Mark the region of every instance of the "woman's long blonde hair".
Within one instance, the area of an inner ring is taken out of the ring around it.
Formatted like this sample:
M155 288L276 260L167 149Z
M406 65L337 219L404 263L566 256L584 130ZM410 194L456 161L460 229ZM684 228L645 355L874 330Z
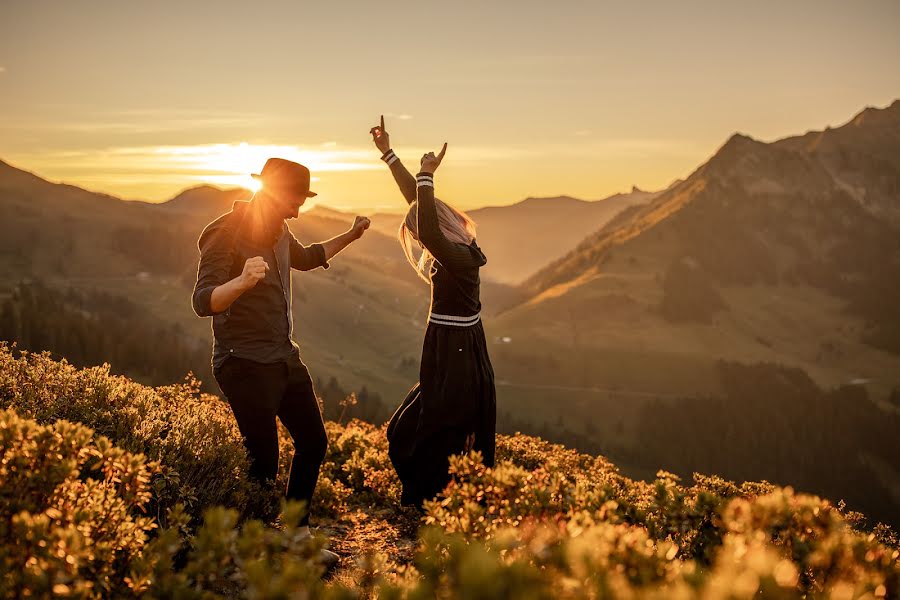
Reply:
M418 242L417 201L411 203L404 220L401 224L398 233L400 244L409 263L421 278L427 282L431 282L431 270L435 259L428 250ZM440 230L449 241L469 245L476 237L476 224L468 215L435 198L435 204ZM414 245L419 247L423 250L417 259L414 253Z

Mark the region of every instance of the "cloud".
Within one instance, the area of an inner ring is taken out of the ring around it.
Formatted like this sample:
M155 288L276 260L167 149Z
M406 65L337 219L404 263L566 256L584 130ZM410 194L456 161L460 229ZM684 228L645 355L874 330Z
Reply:
M350 181L342 174L359 173L374 173L385 168L376 151L369 146L348 146L332 140L323 143L306 145L260 144L243 142L173 145L125 145L100 148L61 148L55 151L37 149L7 157L58 180L127 197L169 197L175 190L202 183L230 187L234 186L249 187L254 182L249 175L259 171L268 157L277 156L296 161L308 166L314 175L331 184L340 181ZM697 150L696 146L685 140L657 138L606 138L595 134L576 137L563 135L561 139L537 145L449 145L447 159L460 168L474 167L492 169L499 166L538 164L549 159L560 161L633 160L693 156ZM423 153L437 147L401 146L394 149L409 168L414 169Z
M385 113L385 117L390 119L403 120L409 120L413 118L411 115L403 113Z
M279 156L307 165L314 175L330 182L338 180L338 173L373 172L386 169L378 154L369 146L352 147L329 141L323 144L302 146L298 145L254 144L242 142L188 145L162 145L112 146L104 148L62 148L56 151L36 150L14 155L15 161L69 183L126 197L170 197L176 190L203 183L227 187L241 186L249 189L255 182L249 174L259 172L268 157ZM543 156L542 152L529 148L473 146L451 146L448 154L458 166L493 164ZM401 147L396 150L410 168L415 168L421 155L436 148L414 147Z
M370 148L343 148L337 145L310 146L251 144L242 142L225 144L149 146L124 146L99 149L79 149L16 155L17 160L25 164L40 164L42 170L65 174L66 179L76 184L94 185L103 183L134 186L200 182L248 187L253 183L249 173L259 172L268 157L278 156L305 164L313 173L373 170L383 168L383 164Z
M258 171L269 157L276 156L302 163L315 172L362 171L377 170L385 167L371 147L355 147L343 146L333 140L319 145L298 145L256 144L244 142L185 145L118 146L99 149L79 149L42 152L35 156L44 164L51 163L56 167L73 170L90 166L90 171L128 173L136 174L142 172L181 174L189 176L240 176ZM457 163L471 163L512 160L542 156L539 150L511 147L467 146L450 146L448 152ZM423 147L398 147L397 153L412 165L422 154L435 149ZM28 161L28 156L20 154L20 160Z
M134 154L155 163L167 165L174 169L215 174L239 174L258 171L269 157L276 156L302 163L315 172L371 170L382 167L370 149L341 148L337 143L320 146L278 145L272 144L251 144L242 142L227 144L213 144L186 146L160 146L141 148L121 148L117 151Z
M6 67L2 66L0 66L0 74L6 72Z

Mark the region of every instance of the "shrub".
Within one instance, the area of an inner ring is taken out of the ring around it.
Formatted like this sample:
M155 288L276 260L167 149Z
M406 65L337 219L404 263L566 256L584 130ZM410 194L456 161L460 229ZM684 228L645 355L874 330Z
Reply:
M198 517L207 506L224 505L236 508L243 517L258 516L271 517L277 508L277 494L260 488L247 478L248 461L237 426L227 405L216 397L200 394L197 380L190 379L181 384L157 388L143 386L124 377L110 375L108 365L78 370L65 361L54 361L48 355L23 352L17 358L7 344L0 344L0 408L10 408L41 423L52 423L60 419L84 424L128 451L143 453L161 466L152 483L153 499L151 509L162 521L168 509L181 502L193 517Z
M193 535L189 536L191 517L180 504L168 512L168 525L157 532L154 518L144 515L151 497L150 478L160 468L140 455L121 450L86 427L61 420L46 427L6 409L0 415L0 597L35 597L66 596L82 598L111 597L191 598L228 597L287 598L302 592L314 598L346 598L349 591L339 585L326 590L319 555L324 540L306 535L297 526L305 507L296 502L285 505L280 528L271 527L258 520L246 520L238 528L239 511L218 507L208 508Z
M629 481L606 464L526 436L515 436L512 446L519 449L515 459L529 466L529 470L509 460L500 460L493 469L485 467L477 454L450 459L454 478L438 499L426 503L426 523L431 526L416 564L420 577L413 589L440 597L632 597L636 594L660 597L771 597L798 598L803 594L833 594L837 597L892 597L900 592L900 566L897 548L881 542L897 539L888 530L866 534L852 528L859 515L845 514L826 501L763 482L738 485L718 478L696 475L693 486L681 487L678 477L661 471L653 484ZM498 456L506 454L508 440L501 441Z
M301 506L287 503L278 526L248 516L277 497L271 490L257 496L245 477L246 457L226 406L200 394L192 382L153 390L110 375L102 369L77 370L39 354L15 357L4 347L0 352L0 404L21 410L45 424L0 411L0 595L180 598L571 598L891 598L900 596L900 568L897 535L885 525L864 532L865 516L821 499L762 482L734 483L718 477L695 474L690 485L662 470L651 483L627 479L610 462L528 436L497 436L497 465L487 469L477 453L451 458L452 480L441 494L425 506L424 527L413 537L410 513L398 507L399 483L388 459L384 429L355 420L346 425L326 423L330 444L313 502L315 514L351 547L361 548L357 564L325 583L317 556L322 541L304 536L298 526ZM68 422L64 418L98 425L96 431ZM151 462L131 450L145 446ZM290 443L282 430L282 451Z
M158 467L141 456L114 447L105 436L94 439L91 429L64 421L46 427L18 416L12 411L0 411L0 567L0 596L29 596L69 595L79 597L130 595L132 582L128 575L155 525L151 517L141 516L150 498L149 480Z
M346 427L330 421L326 423L329 447L320 472L320 477L313 503L314 510L334 514L343 506L339 496L353 494L355 503L384 507L395 506L399 503L400 491L399 481L388 456L388 445L384 429L362 421L354 419Z
M343 586L327 586L322 579L324 569L319 559L319 552L324 543L322 539L303 534L298 526L304 507L299 503L289 502L284 507L281 528L270 527L256 519L246 521L238 528L239 512L218 506L208 509L189 544L179 535L190 519L178 505L168 515L169 527L162 530L157 538L149 544L143 560L132 576L143 583L145 597L165 599L174 598L232 598L241 597L265 599L306 598L341 599L355 597Z

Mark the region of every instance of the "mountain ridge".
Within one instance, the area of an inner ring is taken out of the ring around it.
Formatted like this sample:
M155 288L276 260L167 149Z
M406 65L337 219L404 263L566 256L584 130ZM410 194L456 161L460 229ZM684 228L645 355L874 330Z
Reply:
M684 180L645 204L628 209L523 283L523 299L494 318L491 329L514 342L496 352L496 367L530 399L528 406L538 406L537 387L551 380L568 380L571 386L553 396L573 409L572 427L602 413L598 389L620 389L639 394L716 394L722 391L713 367L713 358L745 363L770 362L803 369L823 388L863 379L867 393L882 402L900 382L900 291L900 230L883 214L899 195L890 193L900 174L891 146L900 135L900 120L886 130L873 115L857 126L828 133L850 159L842 164L803 149L797 141L764 142L736 133ZM847 181L860 183L864 192L855 196L846 190ZM604 428L602 436L617 437L616 428ZM618 410L612 400L606 410ZM860 202L861 197L881 204ZM839 166L840 181L833 176Z
M853 126L862 114L882 115L887 111L896 112L900 117L900 100L892 103L889 108L882 109L866 108L841 127L783 138L774 142L762 142L742 133L733 133L707 161L699 166L683 181L663 191L645 207L644 214L661 209L668 203L678 205L678 195L684 190L683 185L693 185L695 189L704 188L712 183L710 179L721 179L737 178L740 184L749 184L750 191L759 193L794 191L812 183L814 191L824 192L834 177L825 164L818 164L810 154L795 150L804 138L813 135L821 135L827 132L834 133ZM779 182L782 188L784 183L792 184L793 190L764 188L771 180L758 170L755 164L764 158L771 159L773 153L778 153L777 159L784 161L792 161L800 172L811 170L814 177L803 177L802 181L796 177L787 180L782 176ZM555 265L564 264L571 255L562 257L527 280L523 285L537 292L542 286L539 281L553 271ZM578 247L582 249L603 232L610 233L607 227L588 237ZM892 116L889 122L896 123L900 121ZM560 284L560 277L550 278ZM827 173L829 178L822 177Z

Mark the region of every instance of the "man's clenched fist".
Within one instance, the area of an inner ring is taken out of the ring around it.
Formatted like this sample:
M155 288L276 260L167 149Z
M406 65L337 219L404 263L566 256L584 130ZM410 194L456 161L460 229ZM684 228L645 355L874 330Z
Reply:
M356 216L352 227L350 231L352 232L354 239L358 239L362 236L364 231L369 228L370 224L370 218L360 216Z
M254 287L260 280L264 279L269 266L261 256L257 256L251 258L246 261L240 277L244 288L248 290Z

